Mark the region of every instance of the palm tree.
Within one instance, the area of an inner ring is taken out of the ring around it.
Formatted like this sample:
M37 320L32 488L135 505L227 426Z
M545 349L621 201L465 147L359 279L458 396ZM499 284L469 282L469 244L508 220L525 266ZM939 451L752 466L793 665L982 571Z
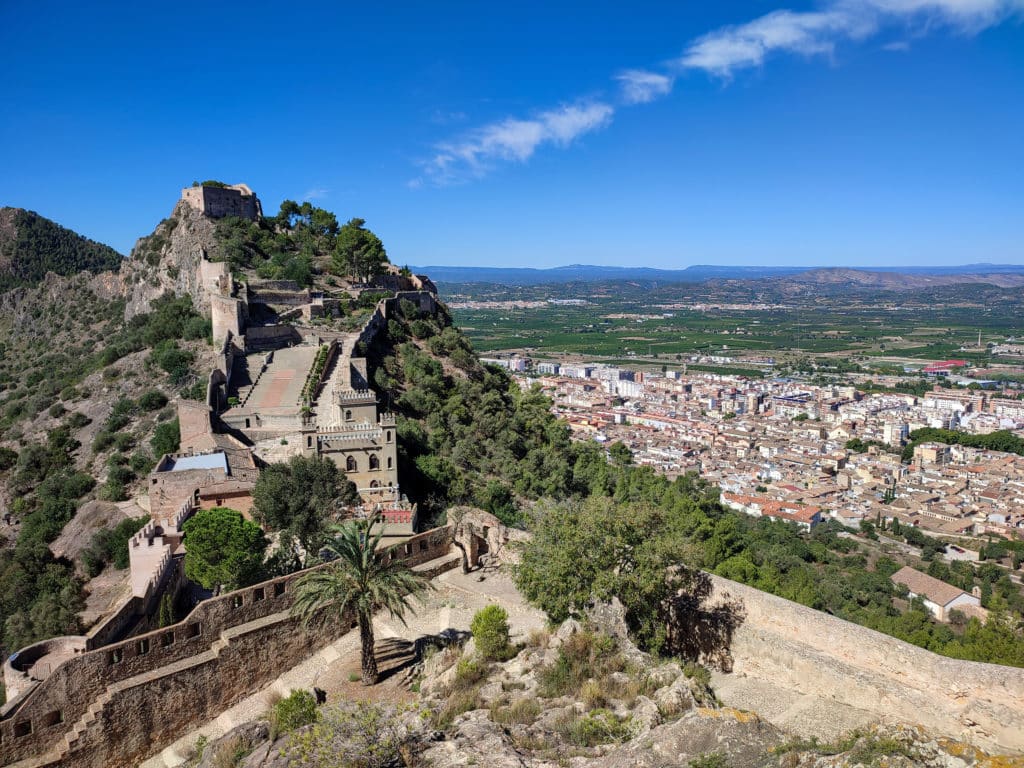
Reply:
M372 529L381 517L375 516L368 521L354 521L331 527L332 538L324 548L329 554L330 562L309 572L298 580L292 613L307 622L324 610L331 610L342 616L349 610L355 611L360 634L362 684L375 685L379 676L374 650L373 614L383 608L405 625L404 613L411 609L410 598L419 600L431 584L425 577L412 571L403 563L381 557L378 548L384 529L383 524L375 534Z

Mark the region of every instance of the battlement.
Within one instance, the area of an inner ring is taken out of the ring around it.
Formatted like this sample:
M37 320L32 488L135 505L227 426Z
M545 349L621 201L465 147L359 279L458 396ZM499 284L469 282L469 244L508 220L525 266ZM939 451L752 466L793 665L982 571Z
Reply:
M337 393L337 398L339 403L376 403L376 396L374 392L370 390L346 390Z

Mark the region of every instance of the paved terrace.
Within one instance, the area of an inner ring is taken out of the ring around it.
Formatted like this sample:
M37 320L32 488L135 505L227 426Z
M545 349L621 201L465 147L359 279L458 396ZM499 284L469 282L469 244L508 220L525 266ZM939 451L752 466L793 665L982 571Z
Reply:
M239 389L239 397L245 401L245 411L264 412L280 409L296 408L307 376L316 357L318 347L311 345L301 345L274 351L271 362L265 371L259 373L267 353L255 353L246 356L246 362L252 377L258 377L250 392Z

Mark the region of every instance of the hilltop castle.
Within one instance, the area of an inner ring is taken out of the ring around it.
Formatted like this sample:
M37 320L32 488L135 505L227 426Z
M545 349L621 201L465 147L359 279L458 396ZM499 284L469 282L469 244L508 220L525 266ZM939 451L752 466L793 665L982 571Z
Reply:
M200 212L211 218L219 218L234 216L255 221L262 217L262 209L259 199L246 184L223 185L206 182L182 189L181 199Z

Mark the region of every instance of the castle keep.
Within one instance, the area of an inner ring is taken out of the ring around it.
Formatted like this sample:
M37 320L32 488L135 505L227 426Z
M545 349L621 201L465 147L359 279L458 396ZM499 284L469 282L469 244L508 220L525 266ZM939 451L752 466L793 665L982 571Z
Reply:
M243 183L229 186L199 185L182 189L181 199L203 214L212 218L220 218L232 216L255 221L263 215L259 200L249 187Z

